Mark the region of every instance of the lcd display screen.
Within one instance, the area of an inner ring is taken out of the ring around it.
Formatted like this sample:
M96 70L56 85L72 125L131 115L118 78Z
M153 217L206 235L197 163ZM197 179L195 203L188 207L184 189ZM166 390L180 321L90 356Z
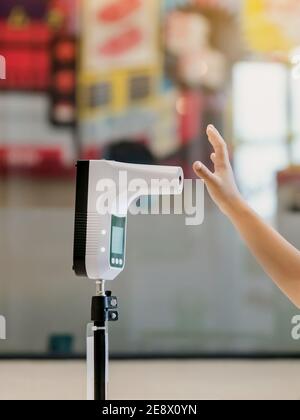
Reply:
M111 250L112 254L114 254L123 255L124 241L124 229L120 227L113 226L112 231L112 241Z

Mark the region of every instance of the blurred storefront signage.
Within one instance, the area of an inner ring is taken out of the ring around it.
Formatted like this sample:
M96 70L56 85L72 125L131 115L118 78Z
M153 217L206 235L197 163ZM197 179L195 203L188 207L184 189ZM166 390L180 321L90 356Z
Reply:
M8 77L6 83L1 85L2 89L12 90L29 90L47 91L51 85L51 46L53 38L61 32L68 33L71 26L74 27L74 23L70 24L71 16L77 15L71 8L70 0L52 0L48 1L32 0L25 0L21 2L16 0L7 0L0 3L0 49L3 55L6 57ZM75 5L73 0L73 9L75 9Z
M62 129L53 127L52 122L62 122L55 119L57 106L63 107L64 124L71 111L72 115L67 121L73 120L74 111L75 71L73 63L75 54L73 44L71 49L65 44L55 49L58 40L62 39L62 32L66 36L75 25L69 25L69 21L76 21L75 0L51 0L47 1L33 0L8 0L0 3L0 52L5 57L6 65L6 79L1 81L0 104L0 125L1 129L0 148L0 175L16 173L42 175L64 175L70 173L75 156L75 149L71 129ZM54 59L52 55L55 51L63 63L62 69L53 66ZM66 58L73 62L68 68L65 64ZM0 59L0 72L3 76L3 61ZM70 50L73 55L70 60ZM67 95L72 89L72 95ZM53 116L51 122L49 116Z
M0 7L0 48L6 58L7 66L7 71L9 75L5 83L1 85L2 89L13 89L26 90L30 89L41 90L47 89L49 85L50 75L50 65L48 51L51 35L51 31L46 20L46 8L41 8L33 9L33 2L25 2L24 6L16 6L16 2L9 1L10 8L1 4Z
M247 41L250 47L254 50L260 52L271 52L282 51L287 52L296 46L300 44L300 0L244 0L243 15L244 30Z
M160 69L160 63L158 47L159 13L159 4L157 0L150 1L144 0L87 0L83 3L82 58L80 69L80 93L79 97L81 114L82 118L89 118L104 113L108 115L112 113L121 112L133 106L151 103L158 93L158 80Z
M122 139L128 138L146 143L152 150L157 155L173 151L176 144L176 119L175 102L162 97L161 86L163 78L163 66L162 53L159 48L161 2L157 0L86 0L82 3L83 9L81 55L79 78L79 94L80 124L83 142L82 152L84 156L99 156L101 149L109 143ZM172 145L164 138L172 133ZM162 124L160 117L163 113L165 118ZM158 145L160 137L161 149Z

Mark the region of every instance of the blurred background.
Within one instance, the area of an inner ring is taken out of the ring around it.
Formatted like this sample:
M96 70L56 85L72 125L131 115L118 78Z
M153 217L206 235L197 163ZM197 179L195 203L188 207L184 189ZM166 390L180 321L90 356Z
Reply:
M75 163L77 159L113 159L127 162L181 165L187 178L192 178L191 164L198 158L209 165L210 148L205 135L206 124L213 123L226 137L239 186L250 205L294 244L300 248L300 134L300 2L296 0L7 0L0 3L0 54L6 58L6 79L0 81L0 312L7 320L7 341L0 341L0 356L53 356L76 357L85 353L85 327L90 318L90 298L94 291L94 283L75 277L72 271L74 209ZM111 326L111 355L130 356L300 355L299 343L291 338L291 320L297 311L263 273L251 256L228 221L221 215L207 195L204 225L196 227L186 227L181 216L138 216L129 218L127 264L123 273L111 286L120 301L120 322Z

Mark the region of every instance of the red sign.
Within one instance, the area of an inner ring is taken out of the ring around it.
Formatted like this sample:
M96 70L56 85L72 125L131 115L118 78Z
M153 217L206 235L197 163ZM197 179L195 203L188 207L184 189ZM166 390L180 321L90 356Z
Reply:
M4 83L1 83L1 88L6 89L22 90L24 89L45 90L49 88L50 74L50 66L49 45L51 37L50 31L47 25L41 22L34 22L26 26L22 29L13 28L7 21L0 21L0 50L6 60L6 69L7 77Z

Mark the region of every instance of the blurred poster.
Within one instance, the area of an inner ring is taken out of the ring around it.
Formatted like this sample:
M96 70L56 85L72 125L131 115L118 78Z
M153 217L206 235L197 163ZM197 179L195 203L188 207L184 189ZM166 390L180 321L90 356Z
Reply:
M253 49L260 52L287 51L300 43L300 4L299 0L245 0L243 9L245 34L249 45Z
M105 71L113 69L118 69L153 66L158 60L157 42L159 7L159 3L155 0L86 0L83 2L84 20L83 43L83 60L82 65L83 71Z

